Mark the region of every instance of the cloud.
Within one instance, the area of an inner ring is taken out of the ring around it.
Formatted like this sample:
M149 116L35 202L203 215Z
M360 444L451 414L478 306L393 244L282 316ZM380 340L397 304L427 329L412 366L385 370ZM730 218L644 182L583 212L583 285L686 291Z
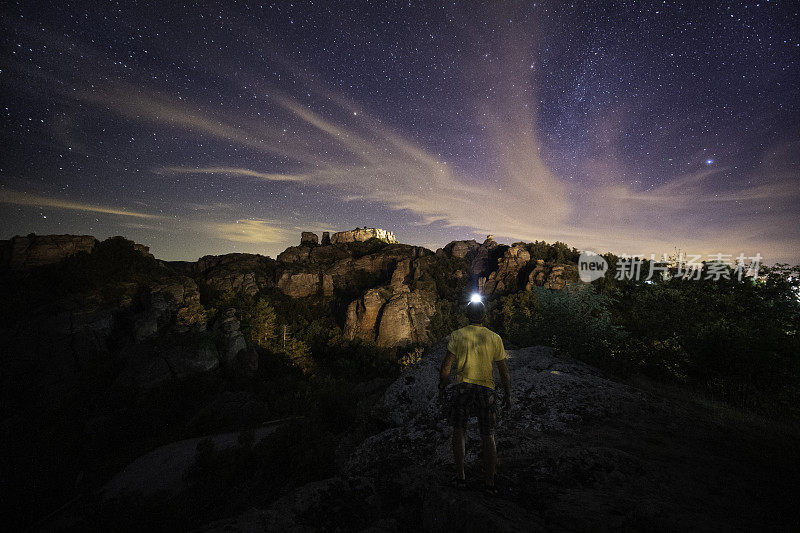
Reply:
M79 211L86 212L93 212L148 219L157 219L163 217L119 208L75 202L69 200L40 196L7 189L0 189L0 203L41 207L46 207Z
M245 117L227 107L225 112L179 97L123 83L99 84L62 95L133 120L181 130L198 136L222 140L247 154L247 166L210 156L204 165L186 164L177 153L175 164L154 168L158 174L214 175L327 187L340 199L374 202L415 216L420 224L459 228L478 235L491 233L510 240L561 240L578 247L633 253L671 251L674 246L695 250L728 247L757 247L785 257L787 248L798 243L797 231L772 232L797 217L797 144L765 150L763 165L735 184L722 166L665 175L665 184L651 188L633 184L624 148L624 134L631 121L625 108L599 109L589 132L591 156L578 160L580 179L571 182L551 167L540 127L537 79L546 78L533 67L541 64L533 31L509 32L502 38L477 34L469 37L474 45L460 53L457 71L463 73L464 94L469 95L461 117L466 127L476 129L483 152L476 154L485 175L449 160L339 92L326 87L293 61L284 64L301 82L284 85L304 88L292 96L264 83L261 73L206 72L257 96L265 118ZM218 222L209 226L215 235L242 242L283 243L292 237L274 221L243 219L233 223ZM652 145L666 145L666 128ZM492 51L490 60L484 58L484 50ZM679 121L667 126L676 131Z
M290 236L290 232L278 226L275 221L268 220L248 219L244 219L229 223L213 223L209 224L208 229L213 236L223 239L232 241L259 244L272 244L285 242Z
M208 167L195 167L167 166L158 168L153 171L159 174L204 174L230 176L252 177L262 179L269 181L287 181L292 182L305 181L308 177L296 174L272 173L261 172L245 168L237 167L212 166Z

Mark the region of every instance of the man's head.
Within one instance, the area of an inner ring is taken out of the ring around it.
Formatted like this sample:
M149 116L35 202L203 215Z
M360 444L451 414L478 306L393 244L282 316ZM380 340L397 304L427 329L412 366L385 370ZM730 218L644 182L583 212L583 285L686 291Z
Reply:
M483 322L485 318L486 314L486 309L484 304L480 301L471 301L467 306L466 311L466 315L468 319L471 324L479 324Z

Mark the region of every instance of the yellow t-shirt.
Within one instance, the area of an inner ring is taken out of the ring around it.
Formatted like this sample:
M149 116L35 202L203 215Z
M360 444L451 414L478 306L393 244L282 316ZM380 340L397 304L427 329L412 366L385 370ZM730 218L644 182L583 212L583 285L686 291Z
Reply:
M505 359L506 355L501 337L485 327L474 325L470 325L452 332L449 338L448 351L453 353L456 357L457 374L455 383L467 382L488 387L494 389L493 368L493 362Z

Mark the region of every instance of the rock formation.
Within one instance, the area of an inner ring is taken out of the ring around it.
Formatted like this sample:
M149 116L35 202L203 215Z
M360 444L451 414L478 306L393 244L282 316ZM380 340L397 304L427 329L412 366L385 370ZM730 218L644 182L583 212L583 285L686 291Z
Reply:
M90 252L94 247L97 241L93 236L87 235L31 235L27 236L16 236L9 240L0 242L0 265L16 269L55 263L69 256L79 252Z
M284 272L278 281L277 285L286 295L296 298L301 298L319 294L326 296L332 296L333 292L333 282L332 277L328 274L321 274L306 272L292 273L288 272Z
M496 264L498 256L498 252L502 253L502 248L490 234L486 239L476 250L474 255L471 260L470 267L470 272L474 279L486 276L491 272Z
M397 263L388 285L370 289L361 297L351 302L347 309L344 333L350 338L360 338L374 342L380 346L393 347L415 342L428 342L428 326L432 317L436 310L437 295L432 291L421 289L412 290L406 282L414 276L415 269L411 259L406 259Z
M318 235L312 232L304 231L301 234L301 246L304 245L316 246L318 243Z
M243 334L240 330L240 322L237 318L235 309L227 309L221 315L215 327L217 331L217 342L221 364L231 375L248 376L254 375L258 368L258 357L256 352L249 348Z
M543 259L537 259L535 267L530 273L525 288L528 291L532 290L534 286L542 286L545 284L546 276L546 271Z
M190 263L182 269L188 274L194 276L215 290L222 292L229 292L251 296L255 295L259 290L276 285L272 271L276 262L272 259L264 256L249 254L234 253L218 256L204 256L195 263Z
M0 241L0 268L5 267L13 269L27 268L56 263L79 252L91 252L99 241L90 235L38 235L32 234L27 236L16 236L8 240ZM133 248L146 257L153 258L153 255L149 253L149 247L141 244L134 243Z
M337 232L330 236L330 240L332 244L355 242L361 242L366 241L372 238L376 238L390 243L394 243L398 242L394 234L386 230L379 228L367 228L365 227L341 232Z
M488 277L482 277L479 281L479 292L485 295L492 296L497 296L518 290L520 287L520 273L530 260L530 254L523 243L517 243L506 249L503 255L498 262L497 269L491 272Z
M454 241L445 246L443 250L447 254L453 257L460 258L468 258L470 261L481 245L474 240L463 240L461 241Z

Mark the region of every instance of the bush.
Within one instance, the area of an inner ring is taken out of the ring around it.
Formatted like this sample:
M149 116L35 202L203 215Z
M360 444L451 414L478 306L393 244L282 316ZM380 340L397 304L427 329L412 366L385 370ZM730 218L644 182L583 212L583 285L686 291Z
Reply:
M608 308L608 299L595 292L591 285L569 284L562 290L548 290L537 286L530 292L519 292L502 299L500 311L503 330L511 343L518 345L543 344L569 352L572 356L597 362L608 356L613 348L619 345L624 336L620 328L612 324Z

